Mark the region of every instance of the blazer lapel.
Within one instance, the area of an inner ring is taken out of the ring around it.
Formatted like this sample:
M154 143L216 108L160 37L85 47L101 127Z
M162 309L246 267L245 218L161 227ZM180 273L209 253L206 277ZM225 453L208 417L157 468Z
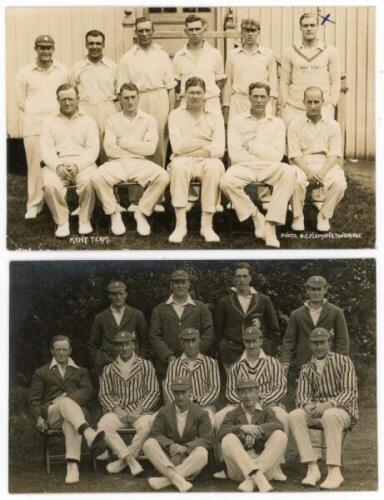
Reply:
M110 324L114 326L113 327L114 329L119 328L119 327L122 323L122 322L118 325L113 314L111 309L109 308L108 307L107 314L107 319ZM124 313L125 315L125 310Z
M319 325L327 318L330 313L330 308L327 302L325 303L324 303L319 317L318 324Z
M257 292L256 294L252 294L250 304L246 313L246 316L250 315L254 310L257 306L259 301L259 296Z
M195 309L196 306L191 304L186 304L184 308L181 319L182 321L186 319L188 316L192 314Z
M309 312L309 310L307 306L305 305L304 304L302 313L303 319L309 326L311 329L312 331L315 327L315 325Z
M237 293L233 293L231 296L231 302L233 307L240 315L243 319L245 316L244 312L243 310L238 299ZM250 308L249 306L248 311Z
M192 427L193 426L195 413L194 409L192 405L190 405L187 416L186 423L182 436L180 436L181 438L187 435L187 434Z
M170 304L166 304L166 308L165 309L167 316L179 322L180 320L180 319L174 309L172 305Z

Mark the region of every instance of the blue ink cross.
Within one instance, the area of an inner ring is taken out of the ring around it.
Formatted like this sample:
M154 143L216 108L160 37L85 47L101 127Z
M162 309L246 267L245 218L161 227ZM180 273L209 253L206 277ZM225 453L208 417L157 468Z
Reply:
M320 16L322 19L321 25L323 25L327 22L329 22L335 24L336 24L333 20L329 19L331 18L331 14L328 14L324 16Z

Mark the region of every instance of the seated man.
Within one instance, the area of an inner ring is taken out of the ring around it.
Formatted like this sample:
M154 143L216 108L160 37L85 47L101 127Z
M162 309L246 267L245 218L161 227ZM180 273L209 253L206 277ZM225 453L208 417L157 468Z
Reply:
M81 456L81 443L83 435L90 448L94 449L95 454L99 454L105 451L104 432L97 432L87 424L84 414L85 407L91 399L94 393L91 381L87 369L79 367L70 356L71 352L71 347L69 338L63 335L57 335L52 338L51 345L52 361L36 370L33 376L30 392L31 413L36 422L37 429L42 433L50 429L62 429L65 439L67 470L65 483L74 483L79 481L78 463Z
M119 459L107 465L107 471L111 474L120 472L129 466L131 474L135 476L144 471L136 459L140 452L143 444L149 433L155 416L151 413L159 400L160 392L154 368L151 362L136 355L134 351L135 347L136 336L135 332L121 331L114 337L118 355L114 361L105 367L100 378L100 386L99 399L105 413L98 423L98 428L105 431L105 439L108 445ZM116 431L127 427L132 427L137 431L128 447Z
M138 109L139 101L139 92L137 86L132 83L124 83L120 89L119 99L122 110L108 118L106 122L104 142L104 150L110 160L99 167L92 177L92 183L106 214L111 216L111 230L113 234L118 236L124 234L126 229L121 216L120 210L113 191L113 187L120 182L134 181L146 188L133 215L137 224L137 232L144 237L150 234L150 226L146 218L152 214L154 207L163 194L169 182L168 174L162 167L145 158L154 154L158 141L158 133L156 119L152 116Z
M225 144L225 131L223 118L221 113L209 111L204 107L204 98L206 87L204 80L197 77L189 77L185 84L186 103L170 113L168 121L170 140L173 152L172 159L169 169L171 201L175 211L176 225L174 232L169 236L169 241L173 243L181 243L188 232L186 218L189 188L191 180L196 178L201 180L201 205L202 209L200 233L207 242L219 242L220 238L214 231L212 226L213 216L216 211L216 207L219 202L220 192L219 185L221 177L224 173L224 166L221 160L224 154Z
M99 153L99 134L95 121L78 107L78 90L70 84L61 84L56 91L60 112L45 119L42 125L40 141L42 160L46 166L42 170L44 196L53 218L58 227L55 232L55 237L64 238L70 235L69 220L69 212L66 199L67 187L72 184L76 186L76 191L79 197L79 224L78 233L84 235L92 233L93 229L90 222L95 203L95 196L91 183L91 174L97 168L95 162Z
M216 438L221 442L223 456L226 466L228 477L235 481L242 481L238 488L242 491L253 492L255 484L261 492L270 492L273 488L268 480L285 480L286 476L282 476L279 465L284 456L288 440L287 436L283 431L283 426L270 408L264 408L259 399L259 393L256 382L251 379L240 379L237 384L237 392L241 403L233 410L227 414Z
M293 218L292 229L298 231L304 230L304 220L303 209L307 185L313 186L312 197L317 203L319 210L317 217L317 230L325 232L330 231L330 221L333 216L335 208L342 199L347 186L344 171L341 165L343 156L340 126L335 120L322 118L322 108L324 104L323 91L318 87L308 87L304 94L304 103L306 110L306 116L293 121L288 128L288 153L291 163L296 166L297 177L292 199Z
M165 401L174 402L174 399L171 386L174 379L181 376L190 377L192 386L192 401L207 411L213 427L214 423L214 414L216 410L214 404L218 397L220 392L220 378L218 364L216 360L210 357L204 355L199 352L200 338L199 330L195 328L186 328L180 332L180 340L182 351L182 355L169 363L164 384L164 391Z
M158 490L168 487L172 484L181 492L189 491L193 485L188 480L196 477L208 462L208 452L213 440L213 431L207 412L191 401L192 393L192 385L190 379L185 377L178 377L173 380L171 387L175 403L164 406L159 411L153 424L149 439L145 443L143 448L146 455L153 465L164 477L156 478L152 477L147 480L153 489Z
M311 350L313 355L310 361L302 367L300 374L296 396L296 404L298 408L289 413L289 426L295 440L302 462L308 465L307 475L302 481L303 485L315 486L320 479L321 475L310 437L308 426L321 424L323 428L327 450L326 455L326 461L328 468L328 475L324 482L319 487L323 489L336 489L344 482L340 471L341 461L342 432L358 421L358 411L357 400L358 396L356 374L352 360L347 356L330 351L330 333L325 328L319 327L313 330L309 336Z
M281 349L281 353L280 360L287 375L291 362L296 361L296 365L300 369L302 365L310 361L312 354L310 347L309 336L310 332L316 327L323 327L330 331L332 343L332 350L340 354L349 355L349 338L348 329L343 312L340 308L333 304L328 302L325 297L328 290L328 282L321 276L311 276L306 283L306 291L308 299L302 306L296 309L291 313Z
M232 165L221 179L220 187L232 203L238 217L241 222L251 217L254 224L256 237L264 239L267 246L280 247L276 234L276 225L285 223L288 203L293 192L295 180L295 169L291 166L281 162L285 149L285 126L281 119L271 116L266 116L266 108L270 98L270 86L265 83L258 82L249 84L249 98L251 105L251 111L239 114L230 121L228 131L228 150ZM273 191L266 217L261 214L250 198L243 189L252 182L262 182L273 186Z
M245 347L245 351L239 360L233 364L228 374L226 390L226 398L233 405L225 407L215 415L216 429L219 429L226 414L234 408L233 404L238 404L240 400L237 389L238 381L243 378L249 378L255 381L258 392L258 397L263 406L271 407L276 414L277 418L282 422L286 433L288 433L288 415L285 410L282 402L287 392L287 381L280 363L276 358L266 355L261 347L263 342L263 332L257 327L250 327L245 329L243 336L243 342Z

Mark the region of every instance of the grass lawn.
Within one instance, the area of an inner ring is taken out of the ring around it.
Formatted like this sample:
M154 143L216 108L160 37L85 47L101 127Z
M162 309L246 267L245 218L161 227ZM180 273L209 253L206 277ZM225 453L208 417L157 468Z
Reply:
M94 215L94 233L87 237L78 237L77 232L77 217L71 217L71 237L63 240L55 239L54 234L55 227L47 208L36 220L28 221L24 220L26 188L26 177L21 175L8 174L8 218L7 247L11 250L25 249L36 250L107 250L119 250L123 249L142 250L167 249L171 250L188 249L251 249L266 248L263 241L255 239L250 221L240 224L233 211L228 211L224 214L216 214L215 227L222 240L219 244L206 243L199 234L200 211L197 207L188 215L189 233L181 245L173 245L168 242L168 237L174 226L174 216L168 200L165 214L155 214L151 217L152 233L149 237L140 237L135 230L136 226L132 214L123 214L128 233L121 237L114 237L109 230L109 218L103 214L101 207L97 204ZM279 228L282 249L308 248L367 248L375 246L375 199L372 187L360 179L353 171L349 172L347 161L346 170L348 178L348 188L344 198L333 217L331 233L323 234L316 232L316 209L309 203L306 208L306 232L296 233L290 230L291 214L288 215L287 227ZM76 207L76 199L69 199L71 208ZM364 166L374 168L373 163L361 162ZM122 197L122 205L128 201Z

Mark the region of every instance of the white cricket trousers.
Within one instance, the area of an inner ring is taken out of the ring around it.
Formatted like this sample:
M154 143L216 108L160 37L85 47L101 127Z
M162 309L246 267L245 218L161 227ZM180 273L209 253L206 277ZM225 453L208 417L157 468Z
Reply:
M196 447L185 459L181 464L175 467L170 460L168 455L164 451L158 442L155 438L149 438L144 444L143 449L145 454L156 469L162 475L167 477L167 469L170 468L175 469L184 479L195 478L208 463L208 451L203 447Z
M242 165L238 164L234 165L229 168L221 179L220 187L224 193L232 203L240 222L244 221L256 213L256 208L250 197L245 193L244 188L252 182L264 182L273 186L273 191L266 216L266 221L278 224L285 224L288 203L294 190L296 174L295 169L290 165L284 163L272 162L253 162Z
M342 436L343 430L350 426L350 417L346 411L340 408L332 408L325 411L321 419L313 419L302 409L296 409L289 413L288 417L290 430L292 433L296 443L300 458L302 463L317 461L317 455L313 448L308 427L310 425L321 423L324 430L325 441L327 450L326 453L326 461L327 465L341 466L341 456Z
M59 400L48 407L47 418L49 428L58 428L61 426L65 438L66 456L66 460L70 459L80 461L81 453L81 445L82 437L78 432L79 427L86 422L82 408L74 401L68 397L64 397Z
M136 431L131 443L128 447L117 431L120 429L125 428L128 426L119 419L115 413L109 412L102 417L98 423L98 430L105 430L105 440L108 446L115 452L119 459L123 459L128 455L130 455L137 459L143 445L149 434L156 414L146 415L142 415L133 423L133 427Z
M312 198L316 201L323 201L323 205L320 211L325 218L330 219L333 217L335 209L342 199L347 188L347 184L343 168L339 165L336 165L329 170L324 179L324 185L322 188L314 189L312 193ZM294 217L302 216L306 193L306 189L309 184L307 176L300 168L296 166L296 182L292 197L292 208ZM326 155L308 155L303 158L317 171L321 169L326 159Z
M116 212L117 208L117 202L113 190L113 186L120 182L134 181L146 188L140 199L138 206L145 215L150 216L154 207L163 194L169 182L169 178L168 174L165 170L155 163L145 159L130 158L113 160L103 164L92 174L92 184L100 201L102 203L105 214L110 215Z
M42 168L43 178L43 186L45 199L54 220L56 224L60 225L68 221L69 211L66 199L67 188L56 172L47 167ZM97 169L96 164L92 164L79 172L75 179L76 192L79 198L79 220L84 223L88 223L91 219L95 204L95 194L91 184L91 175Z
M198 179L201 181L201 206L203 212L212 213L216 213L216 205L218 204L220 195L220 181L225 171L222 161L218 159L212 158L177 157L172 159L169 169L170 181L170 191L172 204L174 208L185 208L187 205L189 188L191 180Z
M284 456L286 450L288 439L286 434L282 431L276 429L270 436L266 442L264 449L259 456L253 450L247 452L239 438L233 433L228 434L223 438L221 442L223 457L226 465L228 477L235 481L241 482L253 471L257 469L269 478L273 477L275 471L279 466Z
M40 145L40 138L37 134L33 136L27 136L23 138L27 164L27 191L28 195L27 204L27 210L31 208L37 208L38 210L42 207L44 199L41 162L42 160Z

